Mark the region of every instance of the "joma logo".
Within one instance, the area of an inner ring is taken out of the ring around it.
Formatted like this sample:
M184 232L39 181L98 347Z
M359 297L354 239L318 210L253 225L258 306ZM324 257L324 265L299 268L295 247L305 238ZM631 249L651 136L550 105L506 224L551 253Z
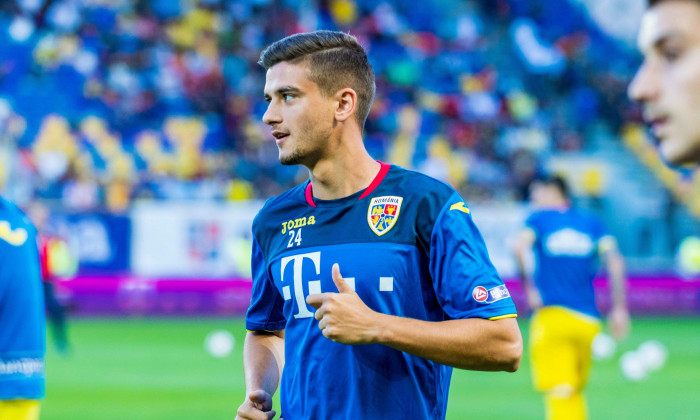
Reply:
M307 225L311 225L315 224L315 216L310 216L308 217L303 217L292 220L287 221L282 223L282 229L281 234L285 234L288 230L300 228Z

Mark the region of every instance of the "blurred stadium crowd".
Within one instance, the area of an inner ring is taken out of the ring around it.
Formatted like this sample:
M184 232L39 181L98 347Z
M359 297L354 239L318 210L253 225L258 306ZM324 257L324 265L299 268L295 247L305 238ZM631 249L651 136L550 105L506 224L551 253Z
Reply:
M415 7L414 1L336 0L238 0L234 2L215 0L17 0L0 2L0 179L20 202L35 197L60 201L66 209L124 211L137 199L202 199L233 200L270 197L307 177L302 169L278 165L276 148L261 118L266 106L262 96L265 72L256 63L261 49L272 41L301 30L336 29L352 32L367 47L378 81L377 95L366 129L366 145L374 157L419 170L446 181L461 190L470 201L519 201L525 198L527 185L541 170L547 158L557 152L585 150L599 133L620 133L626 121L637 118L637 110L627 102L625 90L636 63L632 50L602 33L581 8L570 2L504 0L490 1L432 0L433 7Z

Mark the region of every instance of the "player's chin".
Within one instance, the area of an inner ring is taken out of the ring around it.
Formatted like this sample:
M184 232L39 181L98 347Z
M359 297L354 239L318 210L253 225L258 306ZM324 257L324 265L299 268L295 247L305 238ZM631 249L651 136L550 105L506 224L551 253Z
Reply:
M303 163L302 154L293 152L291 153L284 152L281 148L279 151L279 160L281 164L286 165L298 165Z
M660 140L659 150L661 155L665 161L672 165L678 166L700 162L700 139L693 139L670 136Z

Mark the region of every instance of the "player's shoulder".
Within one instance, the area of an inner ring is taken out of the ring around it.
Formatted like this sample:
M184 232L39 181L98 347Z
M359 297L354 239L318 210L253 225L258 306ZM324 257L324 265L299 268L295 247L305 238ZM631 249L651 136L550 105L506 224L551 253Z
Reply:
M600 217L595 213L591 211L578 208L572 208L571 210L579 219L582 225L587 229L592 232L599 232L605 230L604 223Z
M29 219L21 208L15 203L1 196L0 197L0 216L5 220L9 221L13 224L18 224L25 225L25 227L33 229L34 228L33 223Z
M565 209L557 208L546 208L533 211L527 219L526 224L532 226L553 229L564 227L572 227L581 231L595 230L602 226L602 222L596 214L587 210L572 206Z
M390 170L387 175L387 180L391 183L396 185L397 190L404 194L408 198L418 198L444 204L454 195L456 194L456 190L448 184L423 173L417 171L404 168L397 165L392 165Z
M551 216L551 210L535 209L537 210L532 211L527 218L526 223L531 224L535 224L544 221L548 220Z
M304 199L304 193L308 180L276 196L269 198L258 212L255 217L252 225L254 234L264 230L281 219L287 220L289 214L293 214L298 209L306 206Z
M553 208L539 208L532 211L525 221L525 225L536 232L554 231L564 227L570 227L572 223L576 225L579 219L578 216L571 213L570 209L566 209L551 207Z
M579 215L577 216L588 220L596 221L600 220L597 214L589 210L583 209L576 207L571 207L570 211L574 214Z
M591 211L577 207L571 205L566 212L566 216L573 222L583 225L598 225L602 223L602 222L598 215Z
M461 220L471 220L470 211L465 201L455 189L446 183L422 173L393 165L388 174L388 186L393 194L400 194L403 198L403 205L408 207L409 213L415 221L415 230L421 238L422 243L429 244L430 238L434 232L439 231L445 226L454 226L454 216ZM467 218L459 217L467 215Z
M571 221L583 220L588 219L588 213L572 206L567 206L565 207L548 207L538 208L532 211L528 217L528 220L532 221L536 221L556 223L567 223Z
M14 214L21 213L18 206L16 204L2 196L0 196L0 211L4 214Z
M28 248L36 247L36 238L37 232L34 225L21 209L20 207L8 199L0 197L0 220L5 226L0 232L0 244L2 256L12 259L16 258L23 258L27 255L22 251L22 257L14 253L10 254L10 250L18 250ZM35 262L32 258L30 261Z

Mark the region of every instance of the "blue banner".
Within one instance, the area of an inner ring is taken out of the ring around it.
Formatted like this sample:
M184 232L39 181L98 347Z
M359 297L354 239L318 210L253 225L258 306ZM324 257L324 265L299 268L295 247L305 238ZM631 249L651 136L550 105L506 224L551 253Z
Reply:
M64 220L66 230L69 234L69 242L74 254L78 259L78 270L80 274L101 274L125 272L130 269L131 223L129 217L104 213L83 213L66 215Z

